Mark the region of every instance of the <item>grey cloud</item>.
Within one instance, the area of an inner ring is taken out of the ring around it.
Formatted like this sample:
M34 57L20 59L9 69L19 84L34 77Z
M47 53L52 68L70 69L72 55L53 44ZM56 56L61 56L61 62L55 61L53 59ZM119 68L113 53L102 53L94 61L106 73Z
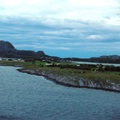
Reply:
M77 20L65 20L61 21L57 20L51 20L54 21L52 24L49 22L41 20L34 20L23 18L11 18L10 20L8 19L4 21L5 20L0 20L0 27L1 25L0 32L0 39L8 40L18 47L18 48L22 49L22 47L28 49L33 49L37 50L41 48L41 49L48 50L62 50L69 51L73 50L80 51L95 51L99 48L101 52L105 51L105 49L118 51L119 49L120 40L120 36L119 32L120 30L118 27L114 27L114 30L112 27L108 26L101 22L97 23L89 21ZM90 35L91 37L92 35L91 39L90 39L88 39ZM96 38L97 39L92 39L93 36L93 38L96 36ZM97 36L101 36L102 39L98 39L101 38Z

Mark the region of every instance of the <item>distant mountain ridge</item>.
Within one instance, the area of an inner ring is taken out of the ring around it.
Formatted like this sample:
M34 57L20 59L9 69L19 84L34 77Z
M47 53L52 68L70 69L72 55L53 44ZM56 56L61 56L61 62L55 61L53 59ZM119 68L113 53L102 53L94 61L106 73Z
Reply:
M103 56L97 57L93 57L89 59L91 62L100 62L103 63L101 62L108 63L106 62L115 63L120 63L120 56L118 55L109 55L107 56Z
M85 62L91 62L104 63L116 63L120 64L120 56L118 55L111 55L105 56L107 55L98 57L84 58L64 58L64 60L74 61Z
M37 52L30 50L17 50L10 42L6 41L0 40L0 57L15 58L29 59L33 58L31 59L38 59L42 58L43 59L49 60L62 61L60 60L67 61L75 61L90 62L106 63L119 63L120 65L120 56L118 55L110 55L106 56L108 55L98 57L84 58L62 58L54 56L50 56L46 55L43 51L39 51Z
M107 56L100 56L100 58L111 59L115 60L120 59L120 56L118 55L111 55Z
M36 51L28 50L17 50L10 42L6 41L0 40L0 57L16 58L21 58L25 59L32 58L40 58L41 56L45 56L45 53L42 51L34 52Z

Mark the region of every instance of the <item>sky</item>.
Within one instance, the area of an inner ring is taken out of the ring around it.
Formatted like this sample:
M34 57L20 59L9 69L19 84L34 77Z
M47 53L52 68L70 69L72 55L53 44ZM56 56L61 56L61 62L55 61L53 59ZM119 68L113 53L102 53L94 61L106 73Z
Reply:
M103 55L120 55L120 0L0 0L0 40L10 41L14 46L16 48L20 50L32 50L36 51L43 50L46 54L54 56L65 57L77 57L82 58L97 57Z

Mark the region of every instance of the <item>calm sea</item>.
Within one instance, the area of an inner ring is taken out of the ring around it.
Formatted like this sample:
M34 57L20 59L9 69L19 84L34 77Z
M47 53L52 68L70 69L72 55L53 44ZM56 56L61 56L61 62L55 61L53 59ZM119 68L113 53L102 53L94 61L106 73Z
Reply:
M120 64L116 64L108 63L103 63L91 62L80 62L72 61L73 63L82 64L91 64L95 65L100 64L110 66L116 66L116 67L120 66Z
M17 71L15 67L5 67L1 66L0 69L0 120L120 120L120 94L118 93L99 90L84 89L68 87L57 85L53 82L49 81L42 77L33 75L29 75L25 73L21 73Z

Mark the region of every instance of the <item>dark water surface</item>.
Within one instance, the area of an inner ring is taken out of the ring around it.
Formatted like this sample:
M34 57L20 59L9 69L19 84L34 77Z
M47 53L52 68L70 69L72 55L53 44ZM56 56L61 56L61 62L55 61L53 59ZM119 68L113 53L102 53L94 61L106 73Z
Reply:
M57 85L50 81L49 81L42 77L33 75L30 75L16 71L16 68L12 67L5 67L1 66L0 69L0 120L120 120L120 95L119 93L103 91L99 90L84 89L68 87Z

